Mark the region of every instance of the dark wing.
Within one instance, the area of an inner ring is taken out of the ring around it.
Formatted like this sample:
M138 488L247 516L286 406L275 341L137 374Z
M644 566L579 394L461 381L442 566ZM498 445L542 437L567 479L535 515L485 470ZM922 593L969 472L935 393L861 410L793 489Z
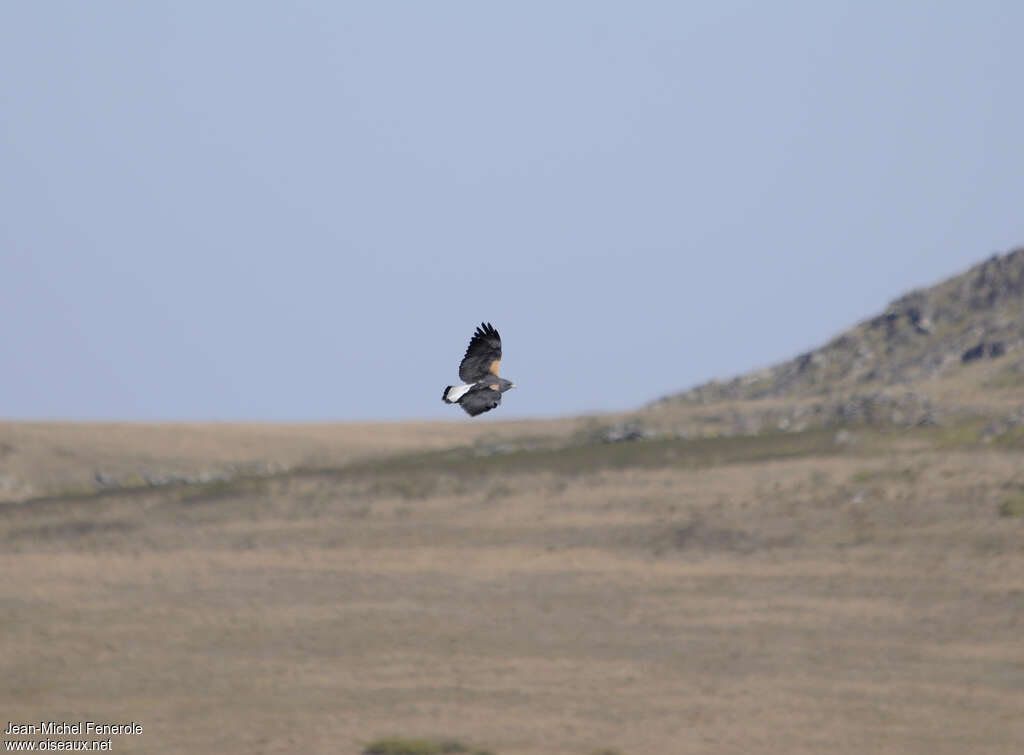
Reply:
M495 408L501 403L501 393L488 387L475 387L468 392L459 402L463 409L471 416L476 416Z
M483 323L475 330L459 369L459 376L466 383L476 383L486 378L488 374L497 375L502 354L500 334L490 323Z

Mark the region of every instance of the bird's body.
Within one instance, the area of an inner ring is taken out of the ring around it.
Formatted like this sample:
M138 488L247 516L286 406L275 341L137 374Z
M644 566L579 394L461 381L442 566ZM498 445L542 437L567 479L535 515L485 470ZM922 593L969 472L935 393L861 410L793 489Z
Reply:
M498 376L502 353L500 334L490 323L483 323L475 330L459 369L459 375L465 384L456 386L447 386L442 393L442 398L445 403L457 403L472 417L496 408L501 402L501 394L516 386L512 382Z

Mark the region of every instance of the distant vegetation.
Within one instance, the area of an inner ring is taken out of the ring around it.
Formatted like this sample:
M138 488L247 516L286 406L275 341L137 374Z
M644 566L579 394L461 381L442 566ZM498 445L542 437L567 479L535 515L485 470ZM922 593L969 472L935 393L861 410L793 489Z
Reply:
M363 751L363 755L447 755L451 753L463 753L467 755L496 755L490 751L482 749L475 749L457 740L447 740L435 741L423 739L412 739L390 738L378 740L367 745Z
M1024 517L1024 491L1018 494L1004 500L1000 506L1000 514L1005 517Z

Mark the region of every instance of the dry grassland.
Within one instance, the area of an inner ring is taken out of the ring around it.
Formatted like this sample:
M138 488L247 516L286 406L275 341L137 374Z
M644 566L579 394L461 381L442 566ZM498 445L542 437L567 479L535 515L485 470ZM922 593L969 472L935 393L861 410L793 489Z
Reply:
M661 753L851 753L1004 754L1024 751L1024 518L1009 504L1024 496L1024 454L1017 443L980 444L951 430L851 431L853 442L835 443L835 429L746 438L558 446L584 425L570 422L294 427L0 425L0 474L19 481L22 501L0 505L0 704L7 721L140 721L144 733L112 737L115 753L359 753L371 740L391 736L459 739L501 755L588 754L610 747L626 755ZM97 468L128 480L151 468L189 473L269 462L266 475L231 480L83 493ZM531 437L540 446L487 456L473 451L480 439ZM47 498L24 500L28 488Z

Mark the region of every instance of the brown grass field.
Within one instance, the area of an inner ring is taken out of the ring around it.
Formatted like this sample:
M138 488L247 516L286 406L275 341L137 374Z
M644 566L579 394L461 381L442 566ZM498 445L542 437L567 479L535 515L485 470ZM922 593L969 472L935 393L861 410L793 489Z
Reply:
M381 737L455 739L500 755L622 753L851 753L1004 754L1024 751L1024 440L1019 434L984 444L973 426L897 429L853 427L839 444L835 428L748 437L582 444L587 420L300 426L0 424L0 706L7 722L88 721L143 724L142 734L112 736L114 753L352 753ZM228 470L228 478L148 485L146 475L199 475ZM119 481L109 488L94 483L97 471ZM505 442L502 454L480 450Z

